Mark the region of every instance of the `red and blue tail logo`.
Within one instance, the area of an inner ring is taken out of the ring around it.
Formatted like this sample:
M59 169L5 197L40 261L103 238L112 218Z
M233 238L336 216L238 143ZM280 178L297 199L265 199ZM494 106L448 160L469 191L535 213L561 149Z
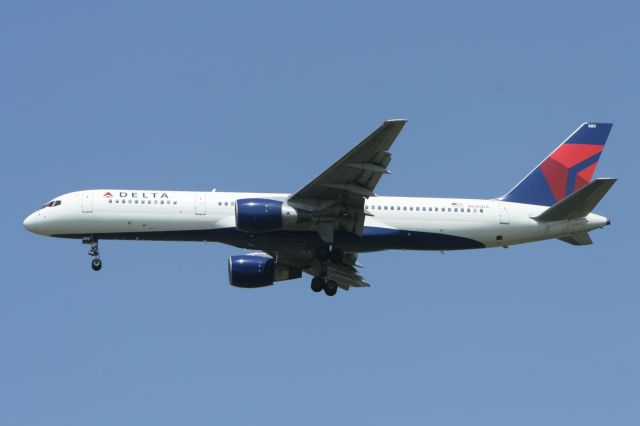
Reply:
M507 194L499 199L507 201L531 204L550 206L588 184L591 180L612 127L611 123L584 123L541 163Z

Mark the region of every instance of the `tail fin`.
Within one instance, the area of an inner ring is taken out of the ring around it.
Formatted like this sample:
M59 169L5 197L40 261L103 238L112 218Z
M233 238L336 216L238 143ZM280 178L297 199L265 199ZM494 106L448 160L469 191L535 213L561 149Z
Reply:
M573 132L567 139L510 191L499 199L512 202L550 206L558 202L586 185L590 182L607 139L612 127L612 123L584 123Z

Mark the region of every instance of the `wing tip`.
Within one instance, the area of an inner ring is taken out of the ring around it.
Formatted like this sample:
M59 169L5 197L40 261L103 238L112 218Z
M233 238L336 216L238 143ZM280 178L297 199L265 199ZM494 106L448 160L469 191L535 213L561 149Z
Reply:
M396 119L388 119L384 120L383 124L394 123L405 123L409 120L406 119L400 118Z

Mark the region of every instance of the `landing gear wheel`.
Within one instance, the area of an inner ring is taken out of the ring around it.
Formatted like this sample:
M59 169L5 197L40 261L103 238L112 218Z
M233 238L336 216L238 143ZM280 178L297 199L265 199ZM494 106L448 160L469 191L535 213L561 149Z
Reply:
M99 256L99 247L98 240L92 236L87 236L82 238L82 244L90 244L90 249L88 254L93 257L92 261L91 266L94 271L99 271L102 267L102 262Z
M94 271L99 271L102 267L102 263L101 259L98 258L94 258L92 261L91 266Z
M336 282L332 280L329 280L325 285L324 290L326 295L328 296L332 296L336 295L338 288L338 286Z
M324 280L322 277L317 276L312 279L311 284L311 290L315 292L319 292L323 290L325 285Z
M341 263L343 259L344 255L344 251L338 248L335 248L331 251L330 256L330 260L335 263Z

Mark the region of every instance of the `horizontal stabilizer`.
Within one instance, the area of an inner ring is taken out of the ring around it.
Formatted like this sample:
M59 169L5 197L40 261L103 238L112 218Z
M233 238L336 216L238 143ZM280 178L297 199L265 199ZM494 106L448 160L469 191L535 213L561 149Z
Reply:
M558 239L564 242L574 245L589 245L594 244L587 232L583 232L579 233Z
M538 221L545 222L564 220L568 220L587 216L591 212L617 180L613 178L601 178L593 181L577 191L550 207L534 219Z

